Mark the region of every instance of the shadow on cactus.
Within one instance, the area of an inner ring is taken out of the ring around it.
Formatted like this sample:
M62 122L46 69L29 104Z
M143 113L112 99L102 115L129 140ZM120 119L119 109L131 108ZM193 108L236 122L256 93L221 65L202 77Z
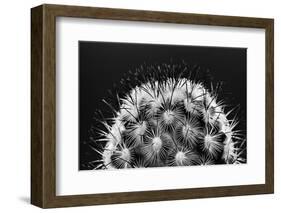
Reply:
M115 104L103 99L106 106L112 110L113 117L99 119L104 128L98 129L99 137L94 139L93 150L99 154L99 160L94 162L94 169L116 169L150 167L181 166L224 164L235 164L246 163L246 141L244 133L238 129L238 117L235 108L229 109L227 104L220 95L222 88L220 84L208 87L201 81L196 79L197 74L200 70L195 71L186 64L176 65L159 64L161 65L143 66L130 74L131 78L122 80L121 84L127 88L126 93L117 93L115 97ZM133 86L129 83L133 78L137 83Z

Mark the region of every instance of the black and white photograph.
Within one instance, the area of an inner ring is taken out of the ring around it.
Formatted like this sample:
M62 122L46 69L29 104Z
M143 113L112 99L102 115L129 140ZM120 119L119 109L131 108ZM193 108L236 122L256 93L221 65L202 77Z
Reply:
M225 197L221 207L234 212L245 211L245 203L251 209L254 204L246 195L267 194L263 197L254 199L264 199L274 193L274 172L275 168L274 139L275 114L274 107L274 19L262 14L243 16L243 7L239 8L238 13L224 13L211 3L210 12L192 10L189 6L174 10L170 7L162 11L160 7L145 8L92 6L43 4L31 8L31 33L30 76L31 109L30 186L31 204L41 208L51 208L130 203L142 206L136 203L177 200L196 199L192 208L190 200L187 208L198 210L198 198L208 198ZM233 199L227 200L230 196L241 196L233 206ZM204 211L212 211L209 205L200 205ZM10 133L7 142L15 143ZM218 204L213 204L214 210L218 210ZM17 120L9 119L13 124Z
M242 164L247 163L246 112L247 49L243 48L153 44L101 42L89 41L79 41L79 170L96 170L183 166L203 166L223 164Z

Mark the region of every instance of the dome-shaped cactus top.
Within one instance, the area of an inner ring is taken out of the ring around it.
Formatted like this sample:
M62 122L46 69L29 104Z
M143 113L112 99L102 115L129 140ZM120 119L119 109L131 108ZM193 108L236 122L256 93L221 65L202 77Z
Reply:
M241 148L243 140L235 129L238 122L233 119L228 119L229 112L225 112L225 106L223 102L218 100L218 94L205 88L203 84L186 78L176 77L170 77L163 80L145 82L134 88L127 94L119 100L120 104L119 109L117 109L111 125L104 122L107 131L102 131L102 138L96 141L97 143L102 141L106 143L102 150L97 150L101 156L100 165L96 168L111 169L147 167L174 166L208 165L213 164L234 164L246 162L241 153L245 150Z

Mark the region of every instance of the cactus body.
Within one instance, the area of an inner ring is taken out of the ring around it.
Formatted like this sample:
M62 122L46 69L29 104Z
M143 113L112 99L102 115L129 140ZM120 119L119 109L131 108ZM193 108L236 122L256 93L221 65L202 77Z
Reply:
M112 169L135 168L144 167L181 166L203 165L222 164L236 164L243 163L247 160L240 155L244 150L241 145L244 139L240 137L235 128L238 122L233 119L229 119L229 112L225 112L225 104L218 100L218 94L211 90L206 89L202 83L182 77L169 77L163 80L147 81L131 89L124 97L120 98L120 105L112 119L113 121L110 125L106 124L106 130L102 134L101 141L105 141L105 145L103 149L98 151L101 153L101 163L97 168Z

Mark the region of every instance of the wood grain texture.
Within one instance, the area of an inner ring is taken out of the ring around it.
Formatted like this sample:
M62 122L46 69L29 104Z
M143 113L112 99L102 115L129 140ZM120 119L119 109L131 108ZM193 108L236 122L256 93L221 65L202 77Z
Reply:
M43 202L43 189L42 185L43 175L42 161L43 157L42 124L42 60L43 56L42 52L43 48L42 39L43 39L42 22L43 7L41 6L36 8L32 11L31 18L31 203L36 204L34 205L42 206Z
M274 24L272 19L209 15L161 12L118 9L84 7L57 5L42 5L31 10L31 23L32 27L31 34L31 81L32 87L31 91L32 95L31 102L31 134L32 138L31 143L31 203L43 208L106 204L172 200L198 198L260 194L273 193L274 189L274 87L274 76L273 72L274 62L273 58L274 54ZM189 189L169 190L134 192L81 195L56 196L56 91L56 71L55 67L56 63L56 17L60 16L67 17L105 19L116 20L137 21L203 25L257 28L262 28L266 30L266 134L265 143L266 141L266 183L258 185L216 187Z
M266 125L266 134L265 138L266 146L265 154L266 158L265 171L266 169L266 183L269 191L274 192L274 21L272 20L266 27L266 53L265 55L266 67L266 112L265 121Z

